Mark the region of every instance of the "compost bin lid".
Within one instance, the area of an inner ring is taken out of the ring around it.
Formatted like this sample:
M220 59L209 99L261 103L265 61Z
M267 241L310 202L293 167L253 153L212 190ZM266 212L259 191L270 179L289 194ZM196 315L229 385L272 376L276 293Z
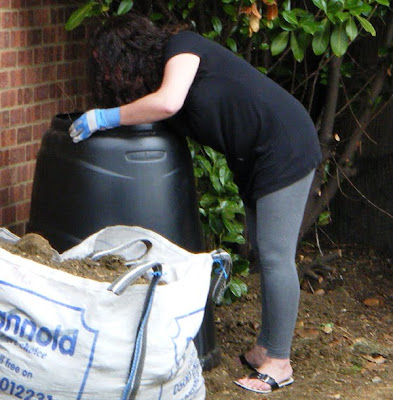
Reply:
M56 130L67 131L72 122L82 115L82 113L66 113L62 114L58 114L53 117L51 123L51 127ZM154 123L132 125L126 126L127 132L148 132L160 130L165 130L165 124L162 122L156 122Z

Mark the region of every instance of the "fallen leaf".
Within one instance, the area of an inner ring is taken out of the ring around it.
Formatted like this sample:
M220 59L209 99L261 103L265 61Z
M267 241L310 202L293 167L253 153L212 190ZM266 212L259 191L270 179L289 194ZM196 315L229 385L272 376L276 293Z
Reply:
M393 336L385 333L383 336L384 336L385 340L391 343L393 343Z
M363 359L364 358L369 361L378 364L382 364L386 362L386 360L382 355L378 354L374 355L363 355Z
M382 301L380 299L376 298L368 298L363 301L364 305L365 305L369 307L375 307L380 306L382 305Z
M324 324L321 329L324 333L329 334L333 332L333 325L331 324Z
M316 290L315 289L314 295L321 296L325 295L325 290L321 288Z
M296 323L296 329L299 329L304 328L304 321L300 320L299 319Z
M319 336L319 332L317 329L313 328L303 328L299 329L296 329L296 334L302 338L308 339L309 338L314 338L318 336Z

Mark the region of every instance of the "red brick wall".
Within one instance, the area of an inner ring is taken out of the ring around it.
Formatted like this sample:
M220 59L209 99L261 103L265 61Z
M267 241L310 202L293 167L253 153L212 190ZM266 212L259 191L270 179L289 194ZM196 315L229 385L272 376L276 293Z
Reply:
M49 126L52 117L56 114L86 109L87 100L85 78L85 33L83 27L68 33L63 26L73 9L72 2L64 0L0 0L0 183L0 226L6 227L20 236L24 234L29 217L29 211L36 156L42 136Z

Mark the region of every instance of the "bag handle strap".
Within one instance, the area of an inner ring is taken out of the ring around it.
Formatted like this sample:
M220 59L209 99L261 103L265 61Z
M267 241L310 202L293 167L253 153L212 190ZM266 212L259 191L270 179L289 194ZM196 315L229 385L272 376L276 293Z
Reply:
M118 295L122 294L128 286L132 285L135 281L147 271L151 269L155 270L155 268L161 267L161 264L154 262L145 262L147 263L138 264L132 267L114 280L109 286L107 290L111 291Z
M136 239L138 240L129 241L115 247L94 252L88 256L93 260L98 260L102 257L111 254L120 254L126 250L130 250L134 246L135 246L139 243L143 243L145 246L145 250L142 255L136 258L127 260L126 265L129 266L139 261L146 256L152 247L152 242L146 239Z
M213 264L217 264L219 266L213 269L213 271L209 291L209 296L215 304L219 305L224 297L225 292L229 285L231 279L232 271L232 260L230 254L220 248L210 253L213 260Z
M158 263L154 268L154 275L148 289L143 308L137 332L133 354L131 360L129 375L125 388L122 395L121 400L135 400L140 384L145 358L148 321L153 301L155 290L162 274L162 266Z

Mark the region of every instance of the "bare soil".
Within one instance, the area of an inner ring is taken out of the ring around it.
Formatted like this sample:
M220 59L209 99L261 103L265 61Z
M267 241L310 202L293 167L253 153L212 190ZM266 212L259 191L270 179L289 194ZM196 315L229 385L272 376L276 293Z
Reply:
M215 310L217 344L221 349L222 363L212 370L204 372L208 400L238 399L311 400L339 399L344 400L393 400L393 260L366 249L354 246L342 247L342 257L331 262L332 271L316 280L303 279L299 316L294 338L292 359L295 383L268 395L252 393L236 386L232 380L250 373L235 361L236 356L253 346L259 328L260 298L258 273L253 273L244 279L250 289L247 295L230 305L219 306ZM112 256L99 262L88 260L73 260L61 263L55 261L53 250L45 239L37 235L31 234L22 237L16 245L2 244L8 250L52 267L62 269L73 274L102 281L111 281L126 268L120 258ZM299 260L315 260L320 254L319 250L309 244L300 247L298 254ZM334 249L323 249L326 255Z
M319 281L303 279L299 315L293 345L293 353L291 358L294 370L294 384L267 395L257 394L238 387L231 381L249 373L244 367L238 365L234 358L252 347L259 328L260 319L259 276L255 272L244 279L249 288L249 293L243 298L229 306L219 306L215 311L217 334L222 353L222 362L219 367L204 373L209 400L237 399L312 400L338 399L343 400L393 400L393 267L391 259L377 255L372 251L352 246L342 248L342 257L337 259L329 265L334 269L325 277L320 276ZM313 260L320 255L318 250L309 245L299 248L299 259Z
M81 260L75 259L66 260L62 262L58 261L56 255L58 255L47 240L38 234L33 233L29 233L20 238L15 244L4 243L0 243L3 248L13 253L51 267L57 269L70 273L70 274L103 282L111 282L128 268L124 265L125 259L116 255L107 255L101 258L97 261L87 258Z

